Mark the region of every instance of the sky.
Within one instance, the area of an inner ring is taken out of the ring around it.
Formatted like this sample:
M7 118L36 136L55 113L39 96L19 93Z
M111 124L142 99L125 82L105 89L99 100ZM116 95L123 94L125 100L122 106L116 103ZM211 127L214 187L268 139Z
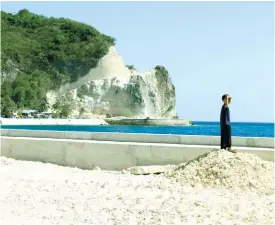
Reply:
M176 108L180 118L196 121L219 121L220 110L222 105L221 96L228 93L232 96L232 103L230 107L232 122L274 122L274 2L269 2L2 2L2 10L16 14L20 9L27 9L32 12L50 17L64 17L91 25L103 33L116 38L116 50L123 58L125 64L133 64L139 72L145 72L158 65L162 65L166 67L176 88Z

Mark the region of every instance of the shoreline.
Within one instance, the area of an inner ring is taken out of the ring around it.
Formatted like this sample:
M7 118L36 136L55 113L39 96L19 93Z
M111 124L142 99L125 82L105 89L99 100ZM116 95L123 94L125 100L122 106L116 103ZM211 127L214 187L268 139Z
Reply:
M40 118L35 119L11 118L1 118L0 121L0 125L131 125L136 126L134 125L151 126L192 126L192 122L188 120L174 119L166 119L132 118L102 118L80 119L38 119Z
M164 119L142 118L139 119L135 118L127 118L119 119L113 118L109 118L104 120L110 125L133 125L152 126L192 126L192 122L187 120L177 119Z
M9 118L1 118L1 125L46 125L108 125L108 123L106 123L104 119L95 118L89 119L27 119Z

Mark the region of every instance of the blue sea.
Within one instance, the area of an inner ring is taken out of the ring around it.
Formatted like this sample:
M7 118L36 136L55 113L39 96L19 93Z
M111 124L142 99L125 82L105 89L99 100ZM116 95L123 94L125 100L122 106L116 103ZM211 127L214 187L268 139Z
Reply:
M110 132L133 133L138 133L161 134L167 134L190 135L197 135L216 136L220 136L220 128L218 122L193 122L195 126L125 126L121 125L111 126L103 126L81 125L2 125L0 129L15 129L38 130L67 131L97 132ZM237 123L232 123L232 136L249 137L274 137L274 123L255 123L239 122Z

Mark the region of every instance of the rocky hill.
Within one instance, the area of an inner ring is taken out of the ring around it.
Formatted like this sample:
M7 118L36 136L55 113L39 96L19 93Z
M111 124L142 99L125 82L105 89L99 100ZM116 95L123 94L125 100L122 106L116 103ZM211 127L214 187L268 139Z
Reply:
M175 102L175 88L171 81L167 70L161 66L157 66L149 72L140 73L130 67L126 67L122 59L117 53L115 47L115 39L101 33L91 26L62 18L49 18L31 13L26 10L22 10L15 14L1 12L1 24L2 28L1 37L2 52L1 85L1 113L7 114L14 110L26 108L38 109L42 111L52 111L62 117L72 116L93 116L98 115L102 116L145 117L157 118L161 117L170 118L176 117Z

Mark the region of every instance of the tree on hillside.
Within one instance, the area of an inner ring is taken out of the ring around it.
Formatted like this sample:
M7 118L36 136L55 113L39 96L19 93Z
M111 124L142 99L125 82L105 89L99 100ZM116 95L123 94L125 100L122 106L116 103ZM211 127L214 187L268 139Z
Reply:
M159 75L169 77L169 73L168 72L164 66L157 65L155 68L157 75Z
M75 107L75 102L73 98L71 93L66 93L66 94L59 96L56 98L56 102L54 103L53 107L52 107L54 111L59 117L64 118L68 118L68 117L72 112Z
M81 107L79 111L79 117L81 118L86 111L84 107Z
M14 110L15 112L17 108L16 105L9 96L3 96L5 97L1 98L1 114L4 115L8 115L6 116L11 117Z
M17 115L19 118L23 118L22 111L24 110L20 109L18 110L17 111Z
M134 66L135 65L126 65L126 67L130 70L136 70Z
M5 80L7 81L2 82L1 89L1 98L8 97L11 99L8 101L3 101L3 107L5 107L5 104L11 104L10 100L15 104L16 108L27 108L39 110L44 111L48 108L48 104L46 94L49 89L50 81L48 77L42 72L35 70L30 75L22 74L16 77L15 80L11 81Z
M7 95L11 101L6 100L1 108L8 108L9 105L5 106L6 102L10 104L15 103L17 108L31 108L43 111L47 108L46 93L50 90L59 89L61 85L69 82L73 82L87 74L90 69L96 67L100 59L107 54L110 46L115 45L115 39L101 33L93 27L86 24L63 18L50 18L32 13L25 9L22 9L16 14L7 13L1 10L1 78L6 78L1 80L2 98Z

